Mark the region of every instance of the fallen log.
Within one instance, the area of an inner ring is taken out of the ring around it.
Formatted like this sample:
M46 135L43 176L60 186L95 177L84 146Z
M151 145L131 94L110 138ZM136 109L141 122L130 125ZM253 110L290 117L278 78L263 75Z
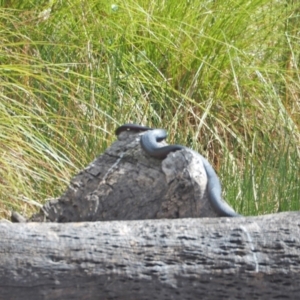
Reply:
M45 299L49 300L64 299L135 299L139 300L158 299L298 299L300 290L300 212L289 212L257 217L225 218L191 218L183 219L64 223L18 223L0 222L0 299L10 300L25 299L35 300Z
M139 300L154 299L296 299L299 293L300 261L299 213L290 213L244 218L215 218L220 216L211 204L207 190L208 178L198 154L187 149L170 154L162 161L148 156L140 147L140 135L122 131L117 141L74 178L65 193L60 197L46 203L40 212L28 220L15 212L11 218L19 224L0 221L0 300L37 299L135 299Z

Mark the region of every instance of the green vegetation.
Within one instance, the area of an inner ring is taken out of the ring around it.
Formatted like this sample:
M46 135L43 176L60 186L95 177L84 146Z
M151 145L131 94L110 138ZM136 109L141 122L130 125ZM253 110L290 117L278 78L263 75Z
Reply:
M143 0L77 0L23 1L1 1L0 21L0 217L8 217L10 208L29 215L48 198L60 195L74 174L89 163L115 140L114 129L122 123L133 122L169 130L169 143L178 143L191 147L208 157L221 177L224 189L224 196L241 214L252 215L300 209L300 99L300 72L300 10L297 1L287 0L265 1L228 0L222 1L203 0L165 1Z

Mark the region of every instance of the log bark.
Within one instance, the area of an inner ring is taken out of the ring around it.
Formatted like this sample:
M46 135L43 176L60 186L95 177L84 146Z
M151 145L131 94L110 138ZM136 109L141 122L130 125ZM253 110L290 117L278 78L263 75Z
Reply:
M290 212L257 217L239 218L190 218L184 219L65 223L19 223L0 222L0 299L6 300L29 299L54 299L135 299L139 300L158 299L298 299L300 290L300 212Z
M207 195L207 176L200 157L188 149L172 153L165 159L161 160L148 156L140 147L140 136L144 133L137 134L130 132L123 132L118 136L118 140L88 166L74 177L65 193L60 197L46 203L40 213L31 217L29 221L40 222L46 221L55 222L69 222L92 221L154 219L198 217L218 217L218 213L212 207ZM13 215L14 221L19 221L20 217Z

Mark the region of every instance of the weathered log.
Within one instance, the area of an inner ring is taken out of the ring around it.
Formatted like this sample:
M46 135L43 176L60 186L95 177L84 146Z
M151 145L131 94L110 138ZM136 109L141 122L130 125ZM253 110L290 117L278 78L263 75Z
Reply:
M142 151L139 143L140 135L126 132L119 135L119 140L74 178L64 195L46 204L40 213L30 218L37 221L60 222L101 221L114 220L144 220L140 221L122 221L79 223L32 223L12 224L7 221L0 222L0 299L172 299L244 299L297 298L299 291L300 256L299 213L285 213L260 217L230 219L202 218L197 217L218 217L211 205L206 190L207 178L201 159L187 149L171 154L162 161L150 157ZM11 217L17 222L25 222L23 217L15 213ZM168 218L187 218L191 219L164 220Z
M35 300L48 299L135 299L139 300L154 299L298 299L300 290L300 212L291 212L257 217L239 218L198 218L166 220L120 221L73 223L19 223L0 222L0 299L10 300L27 299Z
M124 132L118 136L118 140L81 172L75 176L66 192L59 198L46 203L40 213L32 217L29 221L71 222L92 221L151 219L199 217L218 217L218 214L211 205L207 192L207 176L201 159L198 154L188 149L169 154L167 158L163 160L150 157L140 148L140 134ZM20 219L17 215L12 215L16 221Z

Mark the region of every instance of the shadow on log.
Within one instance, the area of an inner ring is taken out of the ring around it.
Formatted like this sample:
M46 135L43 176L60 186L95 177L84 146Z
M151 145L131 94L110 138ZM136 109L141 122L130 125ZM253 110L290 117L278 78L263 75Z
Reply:
M0 222L0 299L6 300L29 299L34 300L79 299L118 299L122 300L133 299L139 300L154 299L272 299L298 299L300 290L300 213L291 212L258 217L238 218L194 218L170 220L121 221L72 223L27 223L17 224L6 222Z

